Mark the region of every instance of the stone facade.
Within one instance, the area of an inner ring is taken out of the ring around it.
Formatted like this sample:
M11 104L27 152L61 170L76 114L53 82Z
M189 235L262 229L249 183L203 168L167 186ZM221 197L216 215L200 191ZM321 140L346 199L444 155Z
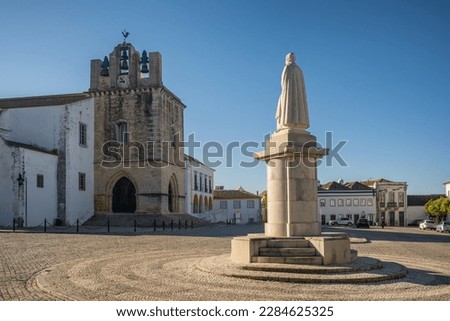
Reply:
M377 200L377 210L376 221L380 225L383 219L386 225L391 226L405 226L407 222L405 214L407 210L407 182L394 182L383 178L372 180L362 181L360 182L376 190Z
M91 65L91 81L90 92L94 98L95 120L94 170L95 182L94 194L95 202L95 212L100 213L120 212L153 213L185 213L185 182L183 145L184 134L183 118L184 104L162 84L162 74L161 55L156 52L148 55L144 52L140 55L130 43L123 43L115 47L110 55L103 60L92 60Z

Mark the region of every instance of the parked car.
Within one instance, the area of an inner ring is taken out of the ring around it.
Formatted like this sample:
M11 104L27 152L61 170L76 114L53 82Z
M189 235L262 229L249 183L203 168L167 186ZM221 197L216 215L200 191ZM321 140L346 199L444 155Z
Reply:
M442 232L446 231L450 232L450 222L446 221L448 222L443 221L445 222L442 222L436 226L436 231L439 232L444 233Z
M419 228L423 230L426 229L435 229L436 227L436 225L434 221L432 220L424 220L419 224Z
M365 218L360 218L357 223L356 226L357 228L364 227L369 228L369 221Z
M354 225L353 221L351 219L347 218L340 218L336 220L331 220L329 221L329 225L344 225L349 226Z

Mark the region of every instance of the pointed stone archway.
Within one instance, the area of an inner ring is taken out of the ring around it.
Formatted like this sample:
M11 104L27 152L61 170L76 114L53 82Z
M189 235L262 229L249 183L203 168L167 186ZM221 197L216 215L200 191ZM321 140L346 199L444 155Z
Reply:
M133 183L126 177L121 177L115 184L113 188L112 195L112 211L115 213L134 213L136 210L136 189Z
M176 213L179 211L178 204L178 188L177 181L175 175L172 175L169 182L168 191L168 211L171 213Z

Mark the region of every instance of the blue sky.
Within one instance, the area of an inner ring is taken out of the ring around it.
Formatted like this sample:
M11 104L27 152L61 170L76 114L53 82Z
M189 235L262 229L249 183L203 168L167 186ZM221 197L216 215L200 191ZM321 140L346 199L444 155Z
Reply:
M90 59L101 59L122 41L121 31L126 28L130 33L129 41L139 50L158 51L163 54L163 81L187 106L185 113L185 136L194 133L195 139L203 145L210 141L216 141L226 148L232 142L262 142L265 135L274 131L276 126L274 116L280 90L280 77L286 53L293 51L304 74L310 114L311 131L324 146L326 132L332 132L334 145L341 141L348 141L338 153L348 165L343 167L334 160L330 167L323 163L318 170L319 179L324 182L341 178L347 181L382 177L408 183L410 194L443 193L443 183L450 180L449 110L450 106L450 1L400 1L290 1L286 0L236 1L227 0L145 1L130 0L124 1L2 1L0 5L0 38L3 44L0 51L0 97L12 97L80 92L89 90ZM239 162L252 160L234 147L231 154L215 159L224 164L216 169L216 185L234 188L240 185L252 192L265 190L265 164L243 169ZM194 156L202 160L202 149L197 148ZM231 167L226 166L226 156L232 157Z

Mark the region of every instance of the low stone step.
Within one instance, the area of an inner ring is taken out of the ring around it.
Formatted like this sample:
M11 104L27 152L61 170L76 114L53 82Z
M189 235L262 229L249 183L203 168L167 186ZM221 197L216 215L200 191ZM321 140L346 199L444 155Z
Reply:
M307 240L300 238L296 239L279 239L269 240L267 243L267 247L272 248L306 248L310 247L310 242Z
M293 264L316 265L322 265L323 261L322 257L318 256L314 256L294 257L284 257L264 256L254 256L253 259L254 263L266 263L289 264Z
M260 248L259 251L259 255L262 256L288 257L296 257L311 256L315 256L316 252L315 248L312 248L307 247L303 248Z

